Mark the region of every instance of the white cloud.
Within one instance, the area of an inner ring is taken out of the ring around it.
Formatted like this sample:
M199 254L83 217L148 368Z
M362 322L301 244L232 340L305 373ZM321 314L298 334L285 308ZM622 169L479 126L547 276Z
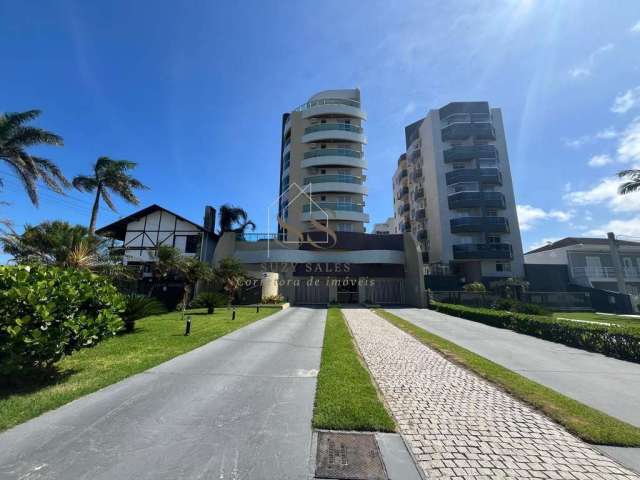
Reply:
M592 75L598 57L614 48L614 44L609 43L600 47L595 50L590 54L585 62L570 69L568 73L571 77L576 79L588 77Z
M612 232L616 234L616 236L625 236L640 237L640 215L629 219L614 219L596 228L584 232L584 235L590 236L605 237L608 232Z
M414 113L417 107L415 103L416 102L410 101L405 107L403 110L403 115L406 116L410 115L410 114Z
M629 31L632 33L640 33L640 21L639 21L633 25L630 29Z
M640 162L640 117L636 117L621 134L617 149L618 159L621 162L627 163L636 162Z
M612 177L608 177L601 180L598 184L587 190L570 192L564 195L564 199L571 205L575 206L598 205L605 205L614 212L627 212L640 211L640 191L624 195L618 194L618 188L621 182L618 178Z
M595 142L597 140L608 140L616 138L620 133L612 126L611 126L599 131L592 135L583 135L577 138L573 139L564 139L564 145L569 148L578 149L587 144Z
M640 86L630 89L623 93L618 95L614 100L614 103L611 108L612 112L621 114L625 113L633 108L640 106Z
M611 126L596 133L595 137L598 139L611 139L616 138L619 134L619 133L615 128Z
M600 154L602 155L596 155L592 156L590 160L588 161L588 165L592 167L598 167L607 165L613 162L613 160L609 155L605 154Z
M546 211L540 208L527 205L517 205L517 212L520 228L522 230L529 230L534 227L537 222L544 220L552 219L557 221L564 222L569 221L573 216L573 211L566 212L555 210Z

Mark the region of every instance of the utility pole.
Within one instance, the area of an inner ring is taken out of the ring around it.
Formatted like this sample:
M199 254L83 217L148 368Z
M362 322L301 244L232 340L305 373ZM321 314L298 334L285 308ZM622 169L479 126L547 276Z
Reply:
M624 272L618 249L618 245L613 232L608 232L607 235L608 238L610 251L616 275L618 290L622 293L628 293L627 290L624 276Z

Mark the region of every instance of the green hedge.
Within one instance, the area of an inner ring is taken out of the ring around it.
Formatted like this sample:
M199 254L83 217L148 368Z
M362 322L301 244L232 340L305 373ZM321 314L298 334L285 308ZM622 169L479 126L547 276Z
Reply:
M640 363L640 330L632 327L620 327L581 323L554 319L550 317L542 317L489 309L468 307L459 305L432 302L433 307L440 312L482 323L499 328L504 328L543 339L629 361Z
M2 266L0 270L0 376L12 376L33 373L46 369L62 357L80 348L91 346L108 336L112 336L124 327L119 315L124 309L123 298L108 280L87 271L46 266Z

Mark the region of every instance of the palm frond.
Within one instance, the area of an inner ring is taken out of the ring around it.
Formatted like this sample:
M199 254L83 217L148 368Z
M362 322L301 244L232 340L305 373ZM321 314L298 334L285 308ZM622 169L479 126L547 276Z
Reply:
M10 140L7 144L9 146L14 144L26 147L43 144L61 146L64 144L62 137L51 132L39 128L27 126L21 126L14 129L13 134Z
M77 175L72 181L73 187L80 191L87 192L92 192L98 187L98 183L94 177L83 175Z
M114 204L107 189L102 187L101 192L101 196L107 205L112 211L117 212L117 209Z

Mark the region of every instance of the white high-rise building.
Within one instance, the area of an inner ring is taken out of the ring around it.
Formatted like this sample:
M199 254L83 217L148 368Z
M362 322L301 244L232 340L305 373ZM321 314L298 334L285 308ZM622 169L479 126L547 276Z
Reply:
M401 231L411 231L422 246L424 262L431 273L452 273L464 278L465 282L488 280L498 277L524 277L523 254L501 111L497 108L490 108L487 102L453 102L437 110L431 110L425 118L405 127L406 153L401 155L393 180L394 196L394 213Z

